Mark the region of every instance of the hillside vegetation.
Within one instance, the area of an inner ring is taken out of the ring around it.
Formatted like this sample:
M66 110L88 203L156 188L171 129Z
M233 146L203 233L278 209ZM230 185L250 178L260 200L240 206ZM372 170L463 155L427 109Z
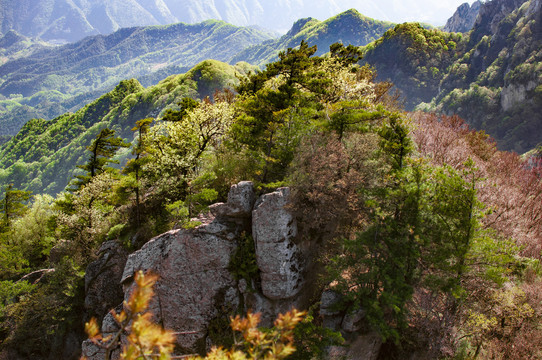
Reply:
M66 113L52 120L34 119L26 123L16 136L0 147L0 184L14 183L16 187L39 193L56 194L64 189L74 174L75 165L80 163L85 156L85 148L92 138L96 136L102 128L107 127L116 130L118 135L130 139L132 135L130 130L137 120L149 117L159 117L168 109L176 109L183 97L202 98L213 94L215 90L233 86L237 80L237 76L245 73L251 67L246 64L235 67L213 60L208 60L201 63L183 75L174 75L149 88L145 88L135 79L122 81L115 89L74 113Z
M183 73L203 60L212 59L228 62L239 50L272 38L267 32L249 28L237 27L221 21L209 21L199 24L189 25L181 23L172 25L137 28L125 28L107 36L102 35L90 37L75 43L57 47L41 47L26 56L13 59L0 66L0 93L4 98L0 103L0 135L14 135L25 122L33 118L43 118L50 119L69 111L74 111L113 88L123 79L136 78L145 86L153 85L170 75Z
M404 95L407 108L412 109L422 101L421 109L448 114L458 114L475 128L484 130L496 139L499 148L523 153L532 149L542 142L540 134L540 89L542 82L540 65L542 48L540 19L542 12L539 1L509 0L494 0L482 4L474 28L467 34L444 33L437 30L427 31L414 24L399 25L393 30L388 31L384 37L366 47L364 61L374 66L378 72L380 79L390 79Z
M406 109L411 110L421 102L429 102L439 91L440 82L450 66L464 47L461 34L448 33L435 29L426 29L417 23L406 23L397 25L392 29L387 30L382 37L364 47L364 57L362 62L373 65L377 69L379 79L390 79L394 84L404 95Z

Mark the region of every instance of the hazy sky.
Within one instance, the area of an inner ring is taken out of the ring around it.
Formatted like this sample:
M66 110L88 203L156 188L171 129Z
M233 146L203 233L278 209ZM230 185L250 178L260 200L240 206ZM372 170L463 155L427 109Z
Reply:
M341 11L351 8L355 8L364 15L381 20L387 20L398 23L409 21L414 21L427 22L437 26L444 25L447 19L452 16L459 5L466 2L472 4L473 0L328 0Z

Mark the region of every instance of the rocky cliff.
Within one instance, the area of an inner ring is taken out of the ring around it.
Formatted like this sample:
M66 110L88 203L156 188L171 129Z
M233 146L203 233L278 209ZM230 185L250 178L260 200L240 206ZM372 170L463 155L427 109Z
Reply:
M500 148L523 153L535 147L541 140L538 129L540 125L539 113L542 106L541 70L538 65L542 56L542 34L540 1L532 0L493 0L482 4L472 31L467 39L464 55L458 58L440 83L440 93L433 101L438 104L435 109L449 114L455 113L464 118L476 128L483 129L495 138Z
M481 7L482 3L480 1L476 1L471 5L468 3L464 3L458 7L456 11L452 17L448 20L443 29L444 31L451 32L460 32L464 33L471 30L475 22Z
M345 356L351 359L357 358L355 352L361 346L368 359L376 358L381 341L373 335L351 336L360 330L364 314L362 310L350 315L339 311L333 306L340 299L339 295L329 291L324 291L307 275L316 269L310 257L311 246L299 240L297 222L289 207L290 190L284 187L256 199L252 182L241 182L231 188L227 202L212 205L209 213L198 218L202 224L193 229L177 229L153 238L139 250L126 257L118 247L105 243L102 256L88 267L86 284L103 284L101 292L96 286L87 286L86 303L87 313L103 316L102 331L105 336L119 330L111 315L104 312L104 304L111 305L120 290L127 300L134 286L133 279L136 272L141 270L159 275L159 280L155 286L155 297L150 307L155 321L177 333L177 351L184 353L204 353L230 333L229 328L217 324L227 324L230 315L250 311L262 313L262 326L270 326L277 315L293 308L305 309L321 299L321 315L327 327L342 331L353 339L353 349L330 348L330 356ZM237 251L246 239L254 242L257 275L249 279L239 276L234 262L251 260L245 257L239 260ZM83 343L83 355L89 359L102 360L105 352L88 340ZM124 263L123 272L119 271L119 263ZM109 278L109 284L102 283ZM117 311L123 307L119 303Z

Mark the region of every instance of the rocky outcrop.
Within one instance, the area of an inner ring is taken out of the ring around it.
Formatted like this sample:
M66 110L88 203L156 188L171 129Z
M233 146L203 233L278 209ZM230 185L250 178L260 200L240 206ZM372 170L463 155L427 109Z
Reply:
M219 309L226 303L235 310L239 304L239 296L235 280L227 268L236 246L234 241L239 235L236 231L213 219L193 230L174 230L153 239L143 246L143 248L130 256L123 273L122 280L127 298L131 292L132 279L136 271L152 272L159 275L159 280L155 286L155 297L151 307L155 320L167 328L179 333L178 344L189 352L203 352L206 348L207 329L210 321L219 315Z
M85 309L87 314L87 320L93 317L102 318L113 308L123 301L124 295L120 282L124 267L128 257L128 252L116 241L108 241L103 243L99 251L98 259L93 262L87 267L85 275Z
M132 292L134 275L137 271L152 272L160 277L154 288L156 294L150 306L155 321L177 333L177 341L180 351L188 353L205 352L211 343L210 324L218 318L229 315L222 312L226 309L231 313L242 310L243 296L238 283L230 272L229 267L230 261L243 232L250 231L250 221L255 200L254 188L252 182L241 182L231 188L227 202L213 205L209 214L200 217L201 225L191 230L182 229L170 231L152 239L139 250L129 256L118 282L124 289L124 297L126 301ZM103 359L104 351L87 341L83 345L83 354L92 359ZM102 322L102 331L104 335L116 332L118 328L110 314ZM249 292L248 286L243 291Z
M476 1L471 5L464 3L459 6L453 16L448 20L443 29L444 31L451 32L460 32L464 33L470 31L473 27L481 7L481 1Z
M285 208L287 204L290 191L288 188L282 188L274 192L261 197L253 212L252 231L255 243L257 263L261 273L261 284L263 295L272 300L287 299L291 298L298 294L302 287L303 283L302 273L303 267L300 251L293 240L297 235L297 224L290 211Z
M528 97L528 92L534 90L538 85L538 83L534 81L530 81L526 84L509 84L502 89L500 99L501 106L504 111L509 111L515 106L524 104L524 103Z
M252 182L244 181L232 186L228 195L227 203L218 203L210 206L210 210L213 215L217 217L234 218L246 218L251 216L251 214L255 200L255 196Z
M305 274L309 269L306 261L308 245L298 244L296 220L288 208L290 190L285 187L256 199L252 182L242 182L231 187L227 202L211 205L209 213L198 218L202 224L194 229L183 229L173 230L152 239L139 250L129 256L117 284L122 284L124 291L124 300L128 299L134 286L133 279L136 272L140 270L158 275L159 279L154 288L155 294L149 310L153 314L154 320L177 334L178 351L184 353L204 353L214 342L216 324L235 313L245 313L249 310L262 313L262 326L270 326L279 313L283 313L293 308L308 308L308 298L318 289L306 281ZM231 272L230 263L240 243L251 233L254 240L256 260L261 276L250 280L238 280ZM104 352L87 340L83 345L83 354L93 360L103 360ZM102 320L102 332L105 336L119 330L110 314ZM105 257L91 267L92 273L105 266ZM93 294L87 293L88 302L97 297Z

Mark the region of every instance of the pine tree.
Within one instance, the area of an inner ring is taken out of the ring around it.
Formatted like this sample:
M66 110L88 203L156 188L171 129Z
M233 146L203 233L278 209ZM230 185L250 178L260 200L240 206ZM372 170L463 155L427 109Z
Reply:
M74 192L79 190L84 186L89 183L91 179L107 170L107 165L111 163L118 163L118 161L112 160L112 158L120 147L127 147L131 144L125 142L119 137L115 137L115 131L107 128L106 128L101 131L93 142L87 148L91 153L86 164L82 165L77 165L77 167L85 171L85 175L77 175L75 180L72 181L70 191Z
M130 160L123 169L123 173L134 176L133 177L134 184L130 187L136 198L136 218L138 226L141 224L140 205L140 197L142 168L144 164L148 162L149 158L145 156L147 153L147 144L145 140L151 124L153 122L153 118L146 118L136 122L136 126L131 130L137 133L137 143L133 148L132 153L136 157Z
M25 203L29 199L31 195L30 191L19 190L14 188L12 184L8 184L10 185L6 186L4 196L0 204L0 211L3 215L2 218L2 222L0 222L0 230L3 230L9 228L12 220L16 217L20 216L26 211L27 207Z

